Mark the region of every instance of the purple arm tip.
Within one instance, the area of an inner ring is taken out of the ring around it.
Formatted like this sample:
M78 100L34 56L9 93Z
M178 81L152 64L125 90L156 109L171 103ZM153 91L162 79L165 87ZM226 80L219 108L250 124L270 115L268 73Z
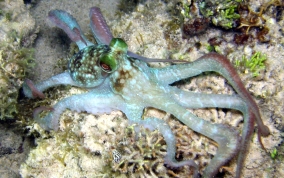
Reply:
M110 42L113 37L113 36L102 14L99 8L97 7L92 7L90 10L89 17L90 15L90 26L95 37L98 43L106 45L109 45Z
M87 46L94 45L90 42L89 42L83 34L80 28L80 27L74 17L65 11L61 10L53 10L49 12L48 17L50 21L54 23L57 27L61 28L68 36L72 41L76 42L76 43L79 47L81 49Z
M73 30L72 26L69 26L67 21L65 20L71 21L72 19L73 23L75 20L71 15L64 11L60 10L53 10L49 12L48 17L50 20L52 22L58 27L65 31L65 32L69 37L71 40L75 42L79 40L80 38L78 34L74 31ZM77 24L76 24L77 26L79 25Z

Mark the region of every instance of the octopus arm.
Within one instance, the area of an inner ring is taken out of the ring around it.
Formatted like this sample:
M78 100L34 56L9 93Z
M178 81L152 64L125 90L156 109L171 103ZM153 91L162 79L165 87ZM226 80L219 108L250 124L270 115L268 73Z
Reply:
M141 119L142 114L141 111L143 110L142 108L138 109L133 109L133 107L129 105L128 105L127 109L123 111L126 115L129 120L130 124L137 124L145 127L152 131L157 129L163 136L166 142L167 146L167 153L165 159L165 164L170 167L174 168L178 167L187 166L193 168L194 176L194 177L198 177L198 170L199 168L197 164L192 160L177 161L175 158L176 148L176 141L175 136L169 126L164 120L152 117L150 118Z
M205 136L214 140L218 143L218 148L217 152L214 157L209 164L205 169L203 176L206 177L212 177L218 173L220 167L224 165L227 161L233 158L237 153L240 147L240 143L241 139L238 132L232 128L228 126L221 124L215 124L198 117L193 114L184 107L178 103L173 101L171 94L170 97L167 93L163 93L163 94L155 96L150 106L163 110L172 114L180 121L186 125L193 130ZM167 145L170 146L176 146L174 145Z
M30 80L27 79L23 84L23 91L26 97L31 98L38 98L36 97L44 98L44 94L42 92L51 87L54 87L60 85L69 85L78 86L78 84L73 81L69 73L68 72L64 72L64 73L59 74L52 77L46 80L39 83L35 84Z
M237 110L243 113L243 114L248 113L248 107L244 100L240 97L236 95L228 95L200 93L182 90L172 86L171 91L172 92L174 97L173 97L176 102L183 106L187 108L195 109L204 108L224 108Z
M111 40L112 40L113 36L107 24L105 19L102 14L99 7L92 7L90 10L89 17L90 15L90 27L96 39L96 41L100 44L109 45Z
M244 119L244 123L242 135L242 139L240 145L240 149L238 155L237 167L236 172L236 177L240 177L243 164L246 153L246 149L248 146L249 141L252 135L254 124L252 123L248 123L254 121L255 117L255 116L252 112L248 107L245 101L239 97L235 95L226 95L210 94L190 92L185 91L175 88L174 89L175 93L174 97L175 101L184 107L195 109L200 108L214 108L212 107L221 108L225 108L239 110L243 115Z
M215 53L211 53L206 55L191 63L179 65L175 65L165 68L157 69L153 69L153 72L157 80L164 84L169 84L179 80L187 78L198 75L206 71L214 71L220 74L227 79L242 99L237 99L233 97L224 96L223 100L219 100L221 96L215 95L210 95L213 96L208 98L204 93L201 97L192 96L192 94L190 93L180 91L178 95L184 95L184 98L182 100L181 96L175 95L176 99L179 99L179 104L183 104L187 102L195 103L189 100L195 100L198 102L195 104L187 104L187 106L195 105L192 107L195 108L198 106L205 107L213 107L220 106L229 102L233 103L222 107L226 108L230 107L234 109L240 110L244 115L244 125L242 134L242 138L238 160L237 170L236 173L238 178L241 173L241 169L244 161L245 155L246 150L250 139L253 132L255 119L258 125L258 130L259 138L262 136L269 136L269 131L268 127L264 125L261 119L258 107L252 97L245 88L241 81L241 80L233 66L230 63L228 59L221 55ZM229 99L231 101L225 101ZM216 104L218 100L218 104ZM239 101L244 100L241 102Z
M109 113L114 110L122 110L123 104L123 103L122 99L118 96L108 91L100 90L92 90L94 91L88 93L76 95L71 96L60 101L49 110L52 110L48 115L43 118L39 118L39 115L35 115L35 120L43 129L48 130L53 130L57 131L59 128L59 120L61 113L67 109L68 109L79 112L86 111L86 112L94 114ZM42 110L46 110L44 107ZM37 111L38 114L41 111Z
M240 147L240 137L238 132L230 127L220 124L214 124L201 118L197 117L187 110L187 108L182 106L178 102L173 101L172 94L168 94L168 90L163 91L159 90L159 92L155 92L155 95L148 99L144 97L144 105L153 107L167 112L172 114L179 120L193 130L209 138L211 138L217 142L219 146L217 152L214 157L209 164L205 169L204 173L204 177L213 177L226 162L235 156ZM187 162L177 162L175 158L175 138L169 128L164 121L157 119L152 118L141 120L141 113L143 105L131 102L133 103L127 104L126 103L127 109L123 111L129 119L131 123L136 123L144 126L152 130L157 129L161 132L167 143L167 155L165 161L166 164L172 167L179 167L185 165L196 168L192 161ZM194 174L196 175L196 171Z
M50 21L54 23L57 27L61 28L69 37L72 41L76 42L76 43L80 50L88 46L94 45L92 42L88 41L86 37L84 35L80 27L74 17L70 14L65 11L61 10L53 10L49 12L48 17Z
M135 60L139 59L138 60L148 63L153 62L161 62L176 63L174 64L181 63L189 63L186 61L176 60L170 59L166 59L150 58L144 57L130 51L127 51L127 55L135 59Z
M258 125L259 133L263 136L269 136L270 132L267 126L264 125L260 116L259 110L255 102L252 97L245 88L241 80L236 71L232 65L227 58L223 56L216 53L210 53L206 55L191 63L170 66L165 68L153 69L153 72L156 78L156 80L163 84L170 84L176 81L198 75L206 71L213 71L218 73L225 77L232 86L240 96L248 105L251 109L255 116ZM255 122L248 121L252 124Z

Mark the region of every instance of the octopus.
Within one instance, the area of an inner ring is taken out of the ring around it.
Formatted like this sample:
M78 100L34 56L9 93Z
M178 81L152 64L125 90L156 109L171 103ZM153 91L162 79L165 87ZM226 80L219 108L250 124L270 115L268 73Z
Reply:
M153 59L144 57L129 51L126 42L120 38L114 38L99 8L92 7L89 14L90 18L90 27L97 42L95 45L84 36L80 27L72 15L62 10L53 10L49 12L48 17L56 26L62 29L79 48L79 52L69 59L68 70L39 83L35 84L27 78L23 85L23 90L26 97L31 98L45 98L43 91L51 87L62 85L70 85L85 88L88 92L81 94L73 95L61 100L51 108L42 106L34 110L34 119L43 129L57 131L59 127L59 119L64 110L68 109L79 112L84 111L93 114L109 113L115 110L121 110L129 120L129 124L134 124L145 127L152 131L157 129L162 135L167 145L166 154L164 160L165 165L170 168L176 168L187 166L191 169L194 177L213 177L218 173L220 168L235 157L237 157L236 177L240 177L250 139L254 131L255 121L257 124L259 141L270 134L268 127L264 125L257 105L253 98L246 89L233 66L226 57L216 53L209 53L192 62L178 62L174 60ZM171 114L191 129L215 141L218 145L217 153L201 173L199 167L193 160L176 161L176 139L168 124L160 118L143 118L144 109L149 107L154 108ZM223 76L234 89L237 94L233 95L198 93L181 90L172 83L195 76L207 71L213 71ZM226 108L240 111L243 115L244 122L241 134L231 126L209 122L190 113L189 109L202 108ZM172 64L165 67L150 67L147 62L171 62ZM47 109L48 114L44 118L40 118L39 113Z

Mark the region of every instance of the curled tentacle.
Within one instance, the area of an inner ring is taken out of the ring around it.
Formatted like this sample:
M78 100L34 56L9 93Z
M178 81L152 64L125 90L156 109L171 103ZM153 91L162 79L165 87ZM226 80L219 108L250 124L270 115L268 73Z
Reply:
M245 120L242 138L240 145L242 145L240 148L236 173L236 177L240 177L242 166L243 168L243 163L245 156L247 146L250 139L252 135L254 128L253 129L254 124L254 120L255 116L252 112L252 111L248 109L246 102L238 96L227 95L209 94L189 92L185 91L175 88L173 88L175 98L176 102L177 102L183 106L189 108L210 108L214 107L219 108L226 108L238 110L242 112ZM252 122L253 123L248 123L248 122Z
M59 124L60 116L67 108L73 111L82 112L80 111L85 111L89 113L95 114L104 113L108 113L114 110L121 110L123 106L123 102L120 97L116 96L105 89L106 86L102 86L96 89L91 92L83 94L71 96L60 101L50 109L49 107L40 107L34 111L34 117L36 121L43 129L48 130L53 130L57 131L59 128ZM52 110L49 114L43 118L38 118L38 114L45 110Z

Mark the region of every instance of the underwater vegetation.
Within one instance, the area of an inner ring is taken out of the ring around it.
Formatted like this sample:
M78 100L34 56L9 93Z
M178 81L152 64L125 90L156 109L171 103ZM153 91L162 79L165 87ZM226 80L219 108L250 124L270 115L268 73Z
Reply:
M203 33L206 29L210 25L222 28L226 30L233 29L241 32L236 38L236 43L241 44L248 40L249 37L257 39L261 42L269 42L269 36L267 36L269 32L269 27L266 23L266 20L263 15L271 6L275 10L271 11L279 18L283 12L284 2L280 0L271 0L267 2L262 4L258 10L254 10L247 1L237 0L219 0L215 1L203 0L194 0L192 1L182 1L176 6L180 11L181 20L183 33L186 34L196 35L197 34ZM203 21L202 26L195 23L199 19L207 19L207 22ZM253 29L257 30L256 35L252 30ZM189 38L191 36L185 35ZM195 29L194 33L191 32ZM207 23L207 25L203 24Z
M5 46L1 46L0 55L1 69L0 67L1 84L0 88L1 98L0 105L1 109L0 114L0 119L10 118L10 119L14 117L17 112L18 114L17 107L17 100L18 96L19 84L25 78L28 71L35 66L33 55L34 53L33 49L27 48L21 48L13 46Z
M242 1L240 0L219 0L213 1L205 0L203 1L198 1L199 7L201 13L204 17L209 18L210 16L211 21L215 26L219 26L225 29L229 29L237 26L236 20L240 18L240 14L238 14L237 10L240 2Z
M257 77L259 75L260 71L265 69L265 65L264 63L267 59L266 55L261 53L262 52L255 52L249 59L243 55L242 58L243 59L237 60L235 62L235 66L242 72L246 74L250 72L250 74L251 72L253 77Z
M6 1L1 1L0 4L0 99L0 120L11 119L15 117L18 112L18 108L17 107L18 103L17 101L19 89L24 79L29 71L35 66L34 57L34 49L30 47L33 41L36 37L36 31L34 28L34 21L29 17L28 12L25 12L25 7L18 4L14 1L11 1L9 6L6 6ZM26 21L23 21L22 18L25 18Z
M275 17L276 22L282 20L284 5L284 1L274 0L266 1L257 8L251 6L254 6L250 1L232 0L220 0L216 1L198 0L194 0L192 1L179 1L175 6L175 11L171 12L173 18L174 19L167 24L166 38L171 33L173 33L177 28L181 28L183 38L188 39L192 38L196 36L205 34L208 28L215 27L223 29L224 32L232 33L234 38L229 40L235 43L236 46L247 45L255 46L254 41L264 43L270 43L270 37L275 29L271 29L271 23L275 23L271 17ZM251 60L247 59L244 54L241 58L234 61L235 67L242 73L255 77L259 75L259 71L264 71L266 57L258 52L253 53L255 54L251 54ZM222 36L217 36L207 40L209 44L206 50L228 55L234 51L234 48L228 47L224 50L221 50L222 43L230 42ZM173 44L173 43L169 37L168 43ZM205 44L199 44L200 46Z

